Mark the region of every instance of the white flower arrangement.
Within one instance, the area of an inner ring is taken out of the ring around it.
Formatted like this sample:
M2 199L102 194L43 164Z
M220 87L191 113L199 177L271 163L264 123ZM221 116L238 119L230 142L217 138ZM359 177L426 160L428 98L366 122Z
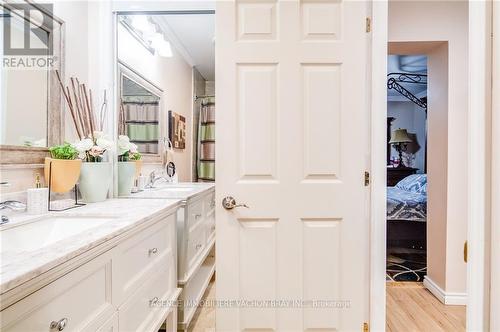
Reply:
M118 160L120 161L139 160L141 157L141 155L138 151L138 149L137 145L131 142L129 137L125 135L119 135L118 140Z
M78 152L78 157L83 160L89 162L98 162L102 161L102 157L105 152L112 149L115 143L109 138L109 136L99 131L95 131L92 136L93 137L84 138L81 140L74 143L73 146Z

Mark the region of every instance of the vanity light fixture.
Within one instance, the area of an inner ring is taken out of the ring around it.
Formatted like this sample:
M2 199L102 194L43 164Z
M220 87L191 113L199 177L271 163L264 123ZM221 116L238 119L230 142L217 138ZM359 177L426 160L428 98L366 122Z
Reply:
M147 15L133 15L123 19L120 21L138 41L152 53L164 57L172 57L173 55L172 49L170 43L166 40L161 32L158 32L158 28L156 24L150 21Z

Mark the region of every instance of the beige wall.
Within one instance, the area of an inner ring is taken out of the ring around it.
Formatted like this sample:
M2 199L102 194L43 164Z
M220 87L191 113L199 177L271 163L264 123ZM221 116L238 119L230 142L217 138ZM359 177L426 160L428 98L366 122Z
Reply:
M448 106L448 45L445 43L428 52L428 72L429 76L428 95L428 151L429 155L428 162L428 212L427 235L428 243L427 247L428 257L428 277L446 290L446 269L449 263L447 259L447 237L448 211L447 207L449 190L448 185L448 170L450 166L448 162L448 122L450 116Z
M435 130L446 136L447 150L434 144L441 144L429 137L429 164L435 158L445 158L447 162L446 176L440 183L443 187L433 195L446 196L446 210L429 211L428 229L434 234L429 234L429 248L434 248L437 252L428 250L429 275L445 292L466 292L466 265L463 261L463 244L466 239L467 193L466 175L467 171L466 157L467 135L467 85L468 69L467 71L468 5L467 1L389 1L389 42L417 41L446 42L448 50L447 69L448 74L447 103L448 114L446 120L447 127L443 125ZM442 57L439 53L445 51L431 48L426 53L438 52L436 59ZM430 104L436 93L430 86L429 91ZM432 150L444 152L444 156L431 156ZM437 187L437 183L431 184L432 179L429 179L429 189ZM429 107L429 118L432 122L431 110ZM444 115L438 119L445 122ZM431 164L428 171L431 172Z
M161 119L167 119L168 110L171 110L182 115L186 118L186 148L182 150L176 149L174 153L174 160L179 177L179 181L191 181L192 136L193 81L192 68L172 46L173 57L167 58L154 55L150 53L120 25L118 31L118 56L121 61L125 63L150 81L154 83L164 91L161 102L162 114ZM167 136L166 125L162 130L162 136Z

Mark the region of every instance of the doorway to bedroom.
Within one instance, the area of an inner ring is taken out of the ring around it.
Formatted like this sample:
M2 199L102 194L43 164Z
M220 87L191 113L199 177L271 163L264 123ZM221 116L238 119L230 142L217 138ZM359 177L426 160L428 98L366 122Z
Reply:
M411 281L422 282L427 270L426 220L427 216L427 55L414 55L392 54L388 56L387 93L387 261L386 272L387 280L394 282L403 281Z
M454 216L460 207L452 201L459 184L450 177L460 166L452 161L457 156L452 153L461 137L450 141L451 129L461 114L457 111L463 106L458 101L464 97L454 90L464 82L457 80L457 73L450 70L452 57L456 57L456 53L451 53L449 43L441 41L421 42L390 42L386 82L387 86L387 185L386 276L387 330L443 331L465 331L465 315L466 293L450 291L466 278L462 248L456 248L454 242L465 241L466 230ZM456 256L462 253L462 258Z

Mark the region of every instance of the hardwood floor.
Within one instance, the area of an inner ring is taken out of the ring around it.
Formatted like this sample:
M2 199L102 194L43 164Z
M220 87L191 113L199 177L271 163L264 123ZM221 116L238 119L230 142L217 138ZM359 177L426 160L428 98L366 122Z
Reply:
M445 306L434 297L428 290L423 287L422 283L412 282L387 282L387 332L432 332L449 331L456 332L465 331L465 306ZM215 308L210 305L210 300L215 300L215 281L212 281L209 286L204 296L204 300L209 304L198 309L189 328L189 332L215 332Z
M423 287L422 283L414 282L387 282L387 289L386 303L387 313L387 332L405 332L418 331L427 332L450 331L456 332L465 331L465 306L456 306L444 305L431 294L428 290Z

